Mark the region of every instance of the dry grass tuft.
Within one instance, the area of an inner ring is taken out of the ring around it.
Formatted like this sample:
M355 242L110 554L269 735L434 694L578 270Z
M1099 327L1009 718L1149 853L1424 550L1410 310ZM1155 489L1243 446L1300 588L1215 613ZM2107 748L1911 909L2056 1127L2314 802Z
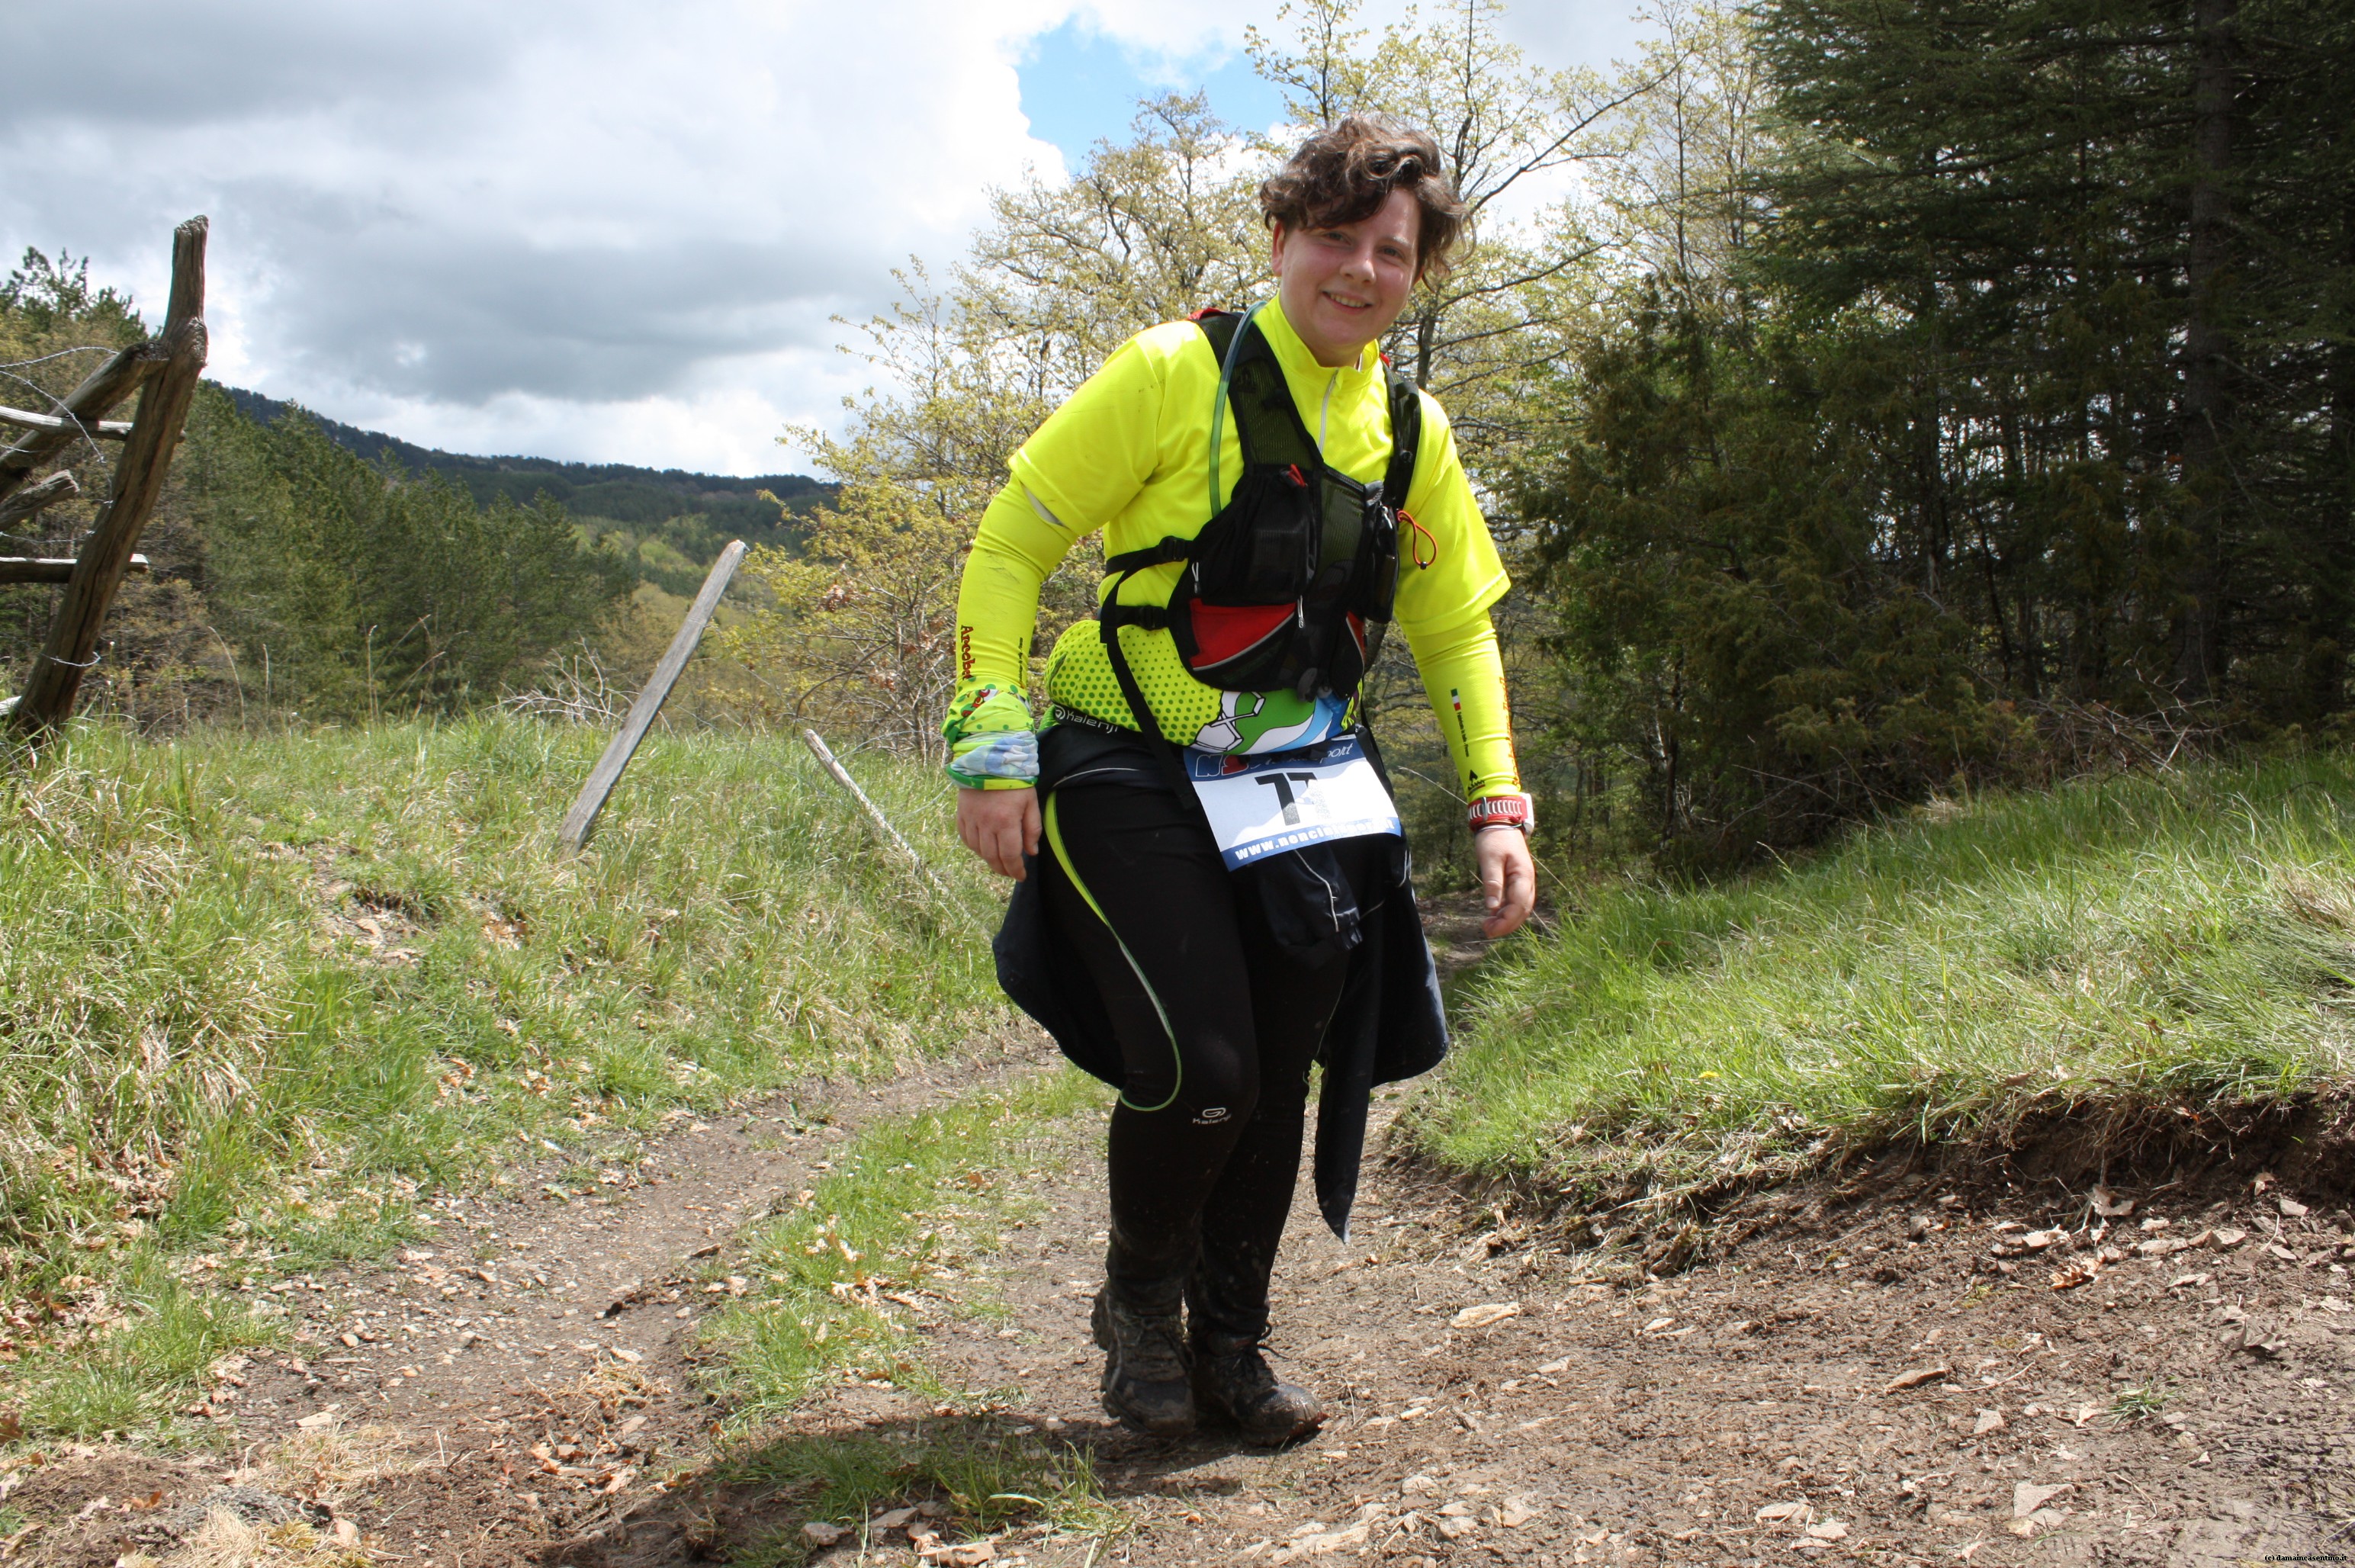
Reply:
M341 1542L299 1520L271 1523L248 1522L228 1509L214 1509L200 1527L159 1563L135 1555L121 1560L117 1568L362 1568L372 1560L356 1542Z
M377 1482L409 1475L440 1462L411 1450L400 1430L374 1424L346 1428L338 1424L299 1434L274 1450L260 1468L239 1477L240 1481L311 1499L330 1508L369 1490Z

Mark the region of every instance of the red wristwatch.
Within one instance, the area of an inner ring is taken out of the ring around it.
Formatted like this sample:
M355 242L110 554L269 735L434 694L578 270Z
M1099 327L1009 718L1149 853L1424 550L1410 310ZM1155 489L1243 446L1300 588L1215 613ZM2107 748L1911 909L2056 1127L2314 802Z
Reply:
M1490 796L1473 801L1469 805L1468 827L1476 834L1486 827L1510 827L1521 829L1526 835L1533 826L1533 810L1530 799L1527 795L1517 794Z

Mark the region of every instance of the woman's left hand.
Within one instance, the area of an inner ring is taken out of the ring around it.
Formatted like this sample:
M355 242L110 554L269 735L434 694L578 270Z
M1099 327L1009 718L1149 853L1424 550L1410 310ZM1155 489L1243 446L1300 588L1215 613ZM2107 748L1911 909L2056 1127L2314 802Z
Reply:
M1532 912L1535 895L1535 869L1526 835L1518 827L1501 826L1481 828L1475 836L1476 859L1487 910L1483 934L1491 939L1500 938L1518 929Z

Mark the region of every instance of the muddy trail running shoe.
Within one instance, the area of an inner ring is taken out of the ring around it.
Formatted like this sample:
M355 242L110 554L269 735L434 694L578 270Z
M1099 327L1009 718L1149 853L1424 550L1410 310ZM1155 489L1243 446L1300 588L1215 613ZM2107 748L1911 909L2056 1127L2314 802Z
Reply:
M1091 1326L1095 1344L1107 1354L1101 1385L1103 1404L1106 1412L1129 1429L1158 1437L1185 1436L1194 1430L1196 1412L1188 1360L1179 1313L1136 1313L1118 1305L1105 1289L1097 1294L1092 1308Z
M1241 1431L1246 1442L1258 1446L1276 1446L1314 1434L1327 1419L1327 1411L1316 1395L1306 1389L1278 1380L1268 1366L1255 1339L1207 1333L1198 1336L1193 1346L1193 1387L1198 1403L1206 1411L1225 1414Z

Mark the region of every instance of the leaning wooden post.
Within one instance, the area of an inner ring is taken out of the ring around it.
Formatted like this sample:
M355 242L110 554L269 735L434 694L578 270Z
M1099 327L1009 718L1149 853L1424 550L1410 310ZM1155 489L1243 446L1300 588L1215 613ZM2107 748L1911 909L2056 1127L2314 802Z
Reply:
M837 759L815 730L804 727L802 733L805 742L825 770L853 796L876 828L911 862L943 901L969 925L981 930L977 921L899 831Z
M748 547L740 539L724 548L659 665L633 704L622 728L601 756L559 829L559 843L566 853L578 853L591 837L602 807L698 645Z
M207 330L202 317L207 219L198 216L176 230L171 291L164 331L155 342L165 357L159 368L153 370L117 464L109 501L80 554L11 717L16 731L31 738L54 728L69 717L85 672L93 665L103 623L158 499L208 354ZM61 445L74 435L70 430L37 431L0 457L0 482L5 482L27 452L48 440ZM68 402L73 404L92 383L87 381Z

